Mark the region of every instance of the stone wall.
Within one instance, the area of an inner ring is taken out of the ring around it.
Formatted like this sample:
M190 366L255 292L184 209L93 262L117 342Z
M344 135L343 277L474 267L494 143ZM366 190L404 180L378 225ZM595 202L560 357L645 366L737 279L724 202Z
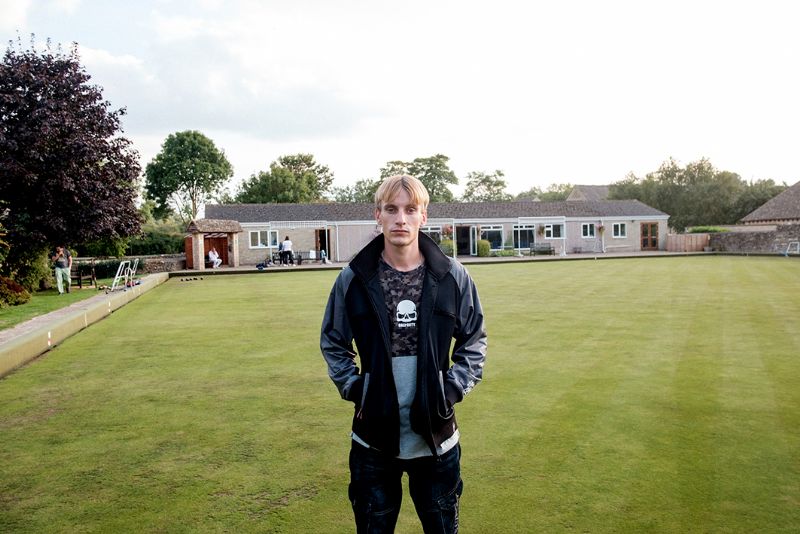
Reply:
M784 253L789 243L795 241L800 241L800 224L788 224L786 225L778 225L774 231L762 232L764 231L747 232L743 231L737 232L711 234L710 245L714 251L741 253Z
M176 271L185 269L186 262L184 253L179 255L141 256L139 266L138 264L137 273L151 273Z

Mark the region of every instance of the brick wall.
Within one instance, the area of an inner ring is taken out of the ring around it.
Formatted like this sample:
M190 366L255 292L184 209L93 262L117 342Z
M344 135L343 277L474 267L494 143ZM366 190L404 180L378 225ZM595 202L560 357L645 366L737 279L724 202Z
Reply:
M749 232L721 233L711 234L710 245L715 251L745 253L784 253L789 243L795 241L800 241L800 224L777 225L776 230L767 232Z

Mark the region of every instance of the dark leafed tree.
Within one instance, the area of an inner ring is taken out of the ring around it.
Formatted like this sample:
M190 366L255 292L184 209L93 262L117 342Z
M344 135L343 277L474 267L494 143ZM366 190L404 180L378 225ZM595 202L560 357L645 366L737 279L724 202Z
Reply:
M76 45L68 52L51 49L49 43L43 52L10 45L0 66L0 212L4 212L10 251L2 270L30 288L42 279L35 272L46 250L55 244L76 244L101 239L124 238L139 232L140 220L135 204L140 168L137 155L129 140L122 136L121 119L125 109L111 110L109 102L103 100L101 88L90 83L90 76L81 64Z
M461 200L467 202L507 201L511 199L511 195L506 192L507 183L503 178L504 174L501 170L497 170L493 173L475 172L467 173L465 190Z
M448 185L458 185L458 179L448 165L449 157L438 154L431 157L414 159L412 162L394 161L387 162L386 166L380 170L380 179L399 174L407 174L418 178L425 186L428 191L431 202L450 202L454 200L454 196Z
M162 151L146 166L146 197L156 202L154 213L157 217L163 217L174 211L184 220L195 219L200 208L211 196L219 193L233 173L233 168L225 156L224 152L216 147L213 141L199 131L184 131L169 135L162 146Z
M235 197L235 202L246 203L295 203L316 202L325 200L325 195L330 191L333 180L333 174L327 166L316 163L313 156L309 154L284 155L272 163L269 171L262 171L253 175L241 185Z

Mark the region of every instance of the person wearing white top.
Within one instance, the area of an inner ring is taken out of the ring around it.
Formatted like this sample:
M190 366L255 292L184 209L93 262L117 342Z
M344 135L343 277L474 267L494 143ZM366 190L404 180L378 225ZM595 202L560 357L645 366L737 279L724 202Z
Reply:
M212 268L217 268L221 265L222 261L219 257L219 255L215 248L216 247L212 247L208 254L209 259L212 263Z
M282 264L287 265L290 263L294 265L292 250L292 242L287 235L282 243Z

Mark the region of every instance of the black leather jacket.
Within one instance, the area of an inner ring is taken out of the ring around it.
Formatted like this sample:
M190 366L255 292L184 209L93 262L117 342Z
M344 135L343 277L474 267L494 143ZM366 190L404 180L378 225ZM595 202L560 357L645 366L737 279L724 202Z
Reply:
M378 278L378 262L384 246L384 235L379 235L364 248L339 275L330 294L321 329L321 351L328 365L329 374L344 399L354 402L353 431L373 447L394 456L399 455L399 411L390 358L390 327L382 290ZM462 265L444 254L430 238L420 232L418 244L427 264L419 313L416 395L411 408L411 428L424 438L434 455L438 446L455 432L457 426L453 407L481 380L487 344L483 313L474 283ZM353 341L356 345L361 367L356 365ZM450 348L453 338L455 342L451 355Z

